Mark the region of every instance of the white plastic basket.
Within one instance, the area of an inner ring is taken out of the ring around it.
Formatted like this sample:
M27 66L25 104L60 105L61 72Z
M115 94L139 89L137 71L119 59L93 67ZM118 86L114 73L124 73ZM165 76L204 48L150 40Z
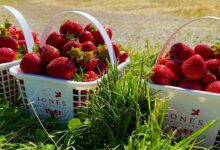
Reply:
M175 129L180 128L181 133L188 137L190 135L211 121L220 118L220 113L219 109L220 103L220 95L218 94L210 93L202 91L199 91L184 89L178 87L170 86L164 86L152 83L148 83L148 85L153 92L157 91L160 98L165 97L169 99L168 104L169 108L167 113L165 117L164 126L166 128L170 127ZM216 124L216 125L209 129L203 134L198 138L202 139L205 138L205 140L198 145L208 147L220 144L220 123ZM208 20L212 19L220 21L220 18L211 16L207 16L191 20L184 24L180 27L171 35L162 48L159 54L157 59L156 64L158 64L160 60L167 48L167 47L174 38L177 33L183 28L189 24L197 21L204 20ZM220 147L216 146L218 150Z
M9 74L9 68L13 66L18 65L20 62L20 60L16 60L12 62L4 63L0 64L0 100L6 100L10 102L11 103L15 103L18 98L19 94L18 86L13 76ZM3 8L10 12L16 19L21 27L22 31L23 31L27 46L29 52L30 50L31 52L33 45L34 47L34 42L30 30L29 26L24 18L19 11L12 7L8 6L0 6L0 8Z
M74 117L78 106L84 105L86 100L87 100L89 95L89 91L96 90L97 86L102 80L100 77L98 80L90 82L80 82L57 79L49 77L44 76L36 75L25 74L19 71L20 67L16 66L10 69L10 73L15 76L18 80L19 85L26 111L29 111L32 116L35 116L33 108L27 104L32 103L39 117L44 118L52 117L56 118L60 120L68 120ZM41 46L45 46L45 42L51 31L53 25L57 23L58 19L62 18L65 15L71 13L83 16L84 17L96 25L97 28L100 32L107 46L110 57L110 59L112 66L115 66L116 60L114 52L111 41L104 28L94 17L84 12L78 11L65 11L53 17L50 21L45 28L40 42ZM118 66L118 70L122 70L128 64L130 60L128 58L126 61Z

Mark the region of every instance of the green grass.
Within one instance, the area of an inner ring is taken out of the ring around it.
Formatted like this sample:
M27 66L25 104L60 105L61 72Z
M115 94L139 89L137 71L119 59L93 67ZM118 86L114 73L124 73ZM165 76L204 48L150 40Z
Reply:
M147 44L145 50L139 51L130 50L131 63L125 70L125 75L122 79L117 71L110 71L109 75L100 85L100 90L95 94L91 95L91 100L85 108L81 108L78 112L78 117L71 120L68 124L62 124L53 120L49 120L43 121L43 125L47 132L42 127L38 120L30 117L24 113L22 105L11 107L6 103L1 101L0 105L0 149L29 149L48 150L63 149L67 150L74 149L124 149L128 150L139 149L148 150L165 149L169 150L184 149L205 149L196 147L195 141L196 137L210 127L215 124L215 120L189 138L181 139L177 140L175 136L175 131L165 134L162 129L163 117L167 107L167 99L158 99L157 95L150 93L147 84L151 70L157 55L159 47L155 46L153 47ZM151 52L153 48L155 51Z

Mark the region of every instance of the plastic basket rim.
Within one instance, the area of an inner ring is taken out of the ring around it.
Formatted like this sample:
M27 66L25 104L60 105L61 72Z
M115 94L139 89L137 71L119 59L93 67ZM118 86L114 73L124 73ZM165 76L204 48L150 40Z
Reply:
M69 84L77 86L87 87L96 86L100 81L101 83L102 78L106 76L106 75L94 81L90 82L80 82L67 80L55 78L47 76L38 75L32 74L27 74L20 72L17 71L20 69L20 65L17 65L12 67L9 70L11 75L15 76L18 79L24 79L25 81L25 78L33 79L37 80L53 82L54 83L65 84ZM117 69L120 71L126 66L130 63L130 59L128 57L125 62L124 62L119 65L118 65Z
M207 92L203 91L194 90L186 89L185 89L178 87L167 85L161 85L149 82L147 83L149 87L154 89L166 91L175 91L177 93L187 94L191 95L200 96L216 97L220 97L220 94Z
M22 60L20 58L19 60L15 60L11 62L3 63L0 64L0 70L5 68L12 67L10 66L18 63Z

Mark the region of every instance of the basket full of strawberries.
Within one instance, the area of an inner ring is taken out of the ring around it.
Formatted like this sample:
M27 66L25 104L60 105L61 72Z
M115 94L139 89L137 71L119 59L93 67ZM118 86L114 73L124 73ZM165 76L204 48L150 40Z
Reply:
M34 116L34 108L38 115L43 118L53 117L62 120L69 120L74 116L79 106L84 106L90 95L92 93L97 89L99 81L100 83L103 77L107 75L109 68L117 66L117 69L121 71L129 62L128 53L125 48L116 43L111 40L113 34L111 28L107 26L103 26L92 16L86 13L79 11L68 11L59 14L52 18L46 27L41 38L40 47L37 51L26 54L21 61L20 65L11 68L10 71L12 75L16 76L19 84L26 110ZM88 23L85 27L75 20L67 20L59 26L59 31L51 31L54 24L65 15L70 13L80 15L88 19L92 23ZM31 108L29 103L33 104Z
M148 85L152 91L158 91L159 97L166 97L169 99L168 104L169 108L167 113L165 116L164 127L169 129L171 128L177 129L181 135L188 136L190 135L211 121L220 117L220 113L218 109L220 102L220 46L218 42L214 44L208 43L200 43L195 45L194 48L182 42L174 43L166 54L165 52L168 45L178 32L184 27L190 23L201 20L209 19L220 20L220 18L214 17L202 17L190 21L183 25L171 35L171 36L164 45L160 52L156 63L153 69L153 72L151 76L151 81ZM214 126L199 137L202 138L206 137L204 142L199 143L203 146L209 146L219 144L219 133L220 123L219 125Z
M26 52L31 51L34 46L34 42L33 37L35 40L36 44L39 42L36 33L32 32L32 34L31 35L30 29L27 23L24 18L17 10L12 7L6 6L1 6L1 8L3 8L12 13L18 22L21 28L21 29L18 28L6 19L4 23L0 25L0 99L9 101L11 103L15 103L18 98L19 94L18 86L16 83L15 78L11 75L9 73L9 68L18 64L19 64L20 60Z

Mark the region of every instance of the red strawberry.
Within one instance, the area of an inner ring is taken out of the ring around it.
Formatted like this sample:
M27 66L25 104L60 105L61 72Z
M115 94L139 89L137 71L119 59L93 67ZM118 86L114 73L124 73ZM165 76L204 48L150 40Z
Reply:
M88 52L85 52L83 57L80 61L79 59L79 64L83 69L92 70L96 67L97 63L97 59L94 55L94 52L92 51Z
M206 87L205 91L215 93L219 93L220 95L220 81L216 81L212 83L211 83Z
M16 37L16 30L17 30L15 26L13 25L6 19L3 25L0 27L0 31L2 36L13 37L13 38Z
M114 42L112 42L113 47L116 58L118 58L120 54L120 49L118 43Z
M39 41L38 36L36 32L32 32L32 35L35 43L38 43Z
M15 51L19 50L18 49L18 42L14 39L10 37L5 37L1 36L0 39L0 48L5 47L13 49Z
M85 27L84 31L85 29L85 31L94 32L92 31L96 30L96 26L94 24L90 23L88 23Z
M185 61L183 63L181 67L181 70L182 72L188 79L193 80L199 80L205 75L207 70L206 69L205 61L203 59L200 55L197 54L189 58Z
M211 48L211 44L210 44L201 43L197 45L194 49L195 54L199 54L204 60L212 59L214 56L214 52Z
M23 31L21 30L17 30L16 32L16 36L17 38L15 39L20 40L25 40L23 33Z
M201 82L202 84L206 86L207 85L215 81L217 81L217 80L216 76L212 74L209 72L207 72L205 76L202 77Z
M70 41L66 43L63 47L62 51L62 55L67 57L70 58L70 52L72 48L80 48L82 45L77 41Z
M63 47L66 42L67 44L67 40L65 36L61 34L60 34L57 32L52 32L47 39L46 42L47 45L50 45L60 50L62 50Z
M220 53L218 54L213 55L215 56L215 58L220 60Z
M163 65L156 65L153 70L154 73L153 74L151 77L151 79L154 83L164 85L168 85L173 81L174 77L174 75L172 71L167 67Z
M128 57L128 52L126 51L121 51L119 57L118 56L119 63L121 63L125 62Z
M185 60L189 58L194 54L193 49L189 46L181 42L179 43L177 43L172 46L170 52L169 51L171 58L173 58L181 60Z
M12 24L9 28L9 32L12 36L12 37L16 36L16 32L17 30L15 26L13 25Z
M54 47L50 45L47 45L41 49L41 55L42 63L46 65L50 63L50 62L56 58L60 57L60 51Z
M82 44L82 51L88 52L89 51L96 51L96 47L93 42L87 41L83 43Z
M181 66L183 62L178 60L170 60L166 62L165 66L169 68L174 74L175 76L173 82L177 83L181 82L182 78L183 80L183 75L181 71Z
M92 70L88 70L86 73L86 77L84 81L87 82L89 82L94 81L98 79L98 75L93 71Z
M84 31L80 34L79 41L82 43L88 41L94 42L92 41L94 41L92 33L89 31Z
M216 59L209 59L211 60L207 60L205 63L208 71L214 75L218 75L218 74L220 71L220 60Z
M75 73L75 69L73 61L65 57L60 57L56 58L49 63L47 67L47 72L48 70L49 75L56 78L67 79L67 80L72 78L74 73Z
M41 73L42 69L41 63L41 59L39 55L35 53L27 53L27 55L26 53L21 61L20 66L21 70L25 73L37 74Z
M64 35L68 36L70 34L75 36L73 37L79 37L80 34L83 30L83 26L79 23L75 21L71 20L67 20L67 21L63 23L60 27L60 33L64 34Z
M97 64L94 70L94 71L100 75L106 74L108 70L108 66L106 62L102 60L98 59L97 60Z
M202 90L202 88L200 84L198 83L200 82L189 80L184 80L177 86L179 87L188 89L197 90Z
M94 39L94 43L98 45L99 44L104 44L104 41L99 31L99 30L96 29L96 30L92 32L93 37ZM112 38L112 30L108 27L106 25L105 29L107 33L108 34L110 39Z
M168 54L164 55L166 56L161 56L163 57L159 60L159 64L164 65L170 60L171 60L170 55Z
M14 60L15 60L16 56L16 52L13 50L9 48L0 48L0 63L3 63L10 62Z

